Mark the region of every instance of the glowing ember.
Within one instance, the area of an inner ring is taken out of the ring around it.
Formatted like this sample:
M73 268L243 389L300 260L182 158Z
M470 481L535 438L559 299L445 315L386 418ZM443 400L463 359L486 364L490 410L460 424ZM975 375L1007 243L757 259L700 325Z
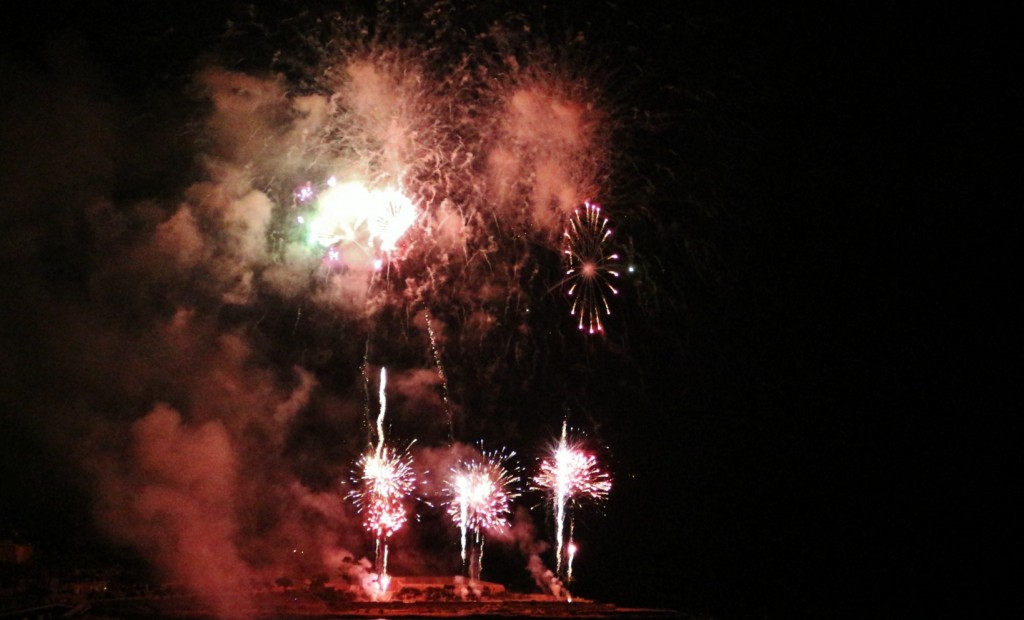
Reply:
M304 203L311 201L315 197L315 192L311 183L307 182L294 191L295 197L299 202Z

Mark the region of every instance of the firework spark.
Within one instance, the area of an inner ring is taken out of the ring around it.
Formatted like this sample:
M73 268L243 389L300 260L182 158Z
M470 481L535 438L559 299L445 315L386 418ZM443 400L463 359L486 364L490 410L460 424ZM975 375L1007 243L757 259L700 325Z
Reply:
M439 378L441 382L442 394L442 398L444 403L449 436L450 441L454 441L454 423L449 394L447 378L442 361L438 345L437 335L432 324L430 310L425 310L424 315L429 337L431 345L431 350Z
M572 580L573 563L577 549L578 549L577 545L572 540L572 534L570 534L570 541L567 546L567 581L571 582Z
M500 530L507 527L511 501L517 496L516 485L519 478L508 470L506 463L515 453L494 452L489 454L485 452L480 460L472 459L463 461L453 468L446 484L445 492L448 498L448 513L460 530L463 561L469 563L470 579L479 579L483 546L483 533L488 530ZM467 549L470 556L467 561Z
M587 501L600 501L606 497L611 487L610 476L599 467L595 456L586 452L578 443L569 441L567 424L563 421L562 434L551 455L541 460L539 472L533 480L535 486L547 493L551 502L556 524L556 572L561 573L563 563L568 555L566 564L568 568L567 578L571 578L571 563L576 551L572 530L570 526L568 546L564 543L566 514L574 505Z
M611 311L606 292L617 295L619 291L612 285L610 277L619 278L617 253L606 254L608 241L613 233L608 226L608 219L602 216L600 206L586 201L583 207L575 211L563 236L565 246L563 251L568 265L564 280L570 286L566 294L573 299L570 314L578 317L578 328L592 334L605 331L600 314L610 315Z

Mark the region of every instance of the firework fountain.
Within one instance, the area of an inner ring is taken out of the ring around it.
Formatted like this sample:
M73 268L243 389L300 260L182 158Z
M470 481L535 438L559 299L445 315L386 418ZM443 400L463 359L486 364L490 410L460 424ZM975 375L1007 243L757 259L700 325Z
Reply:
M362 456L357 466L358 486L352 497L363 517L364 526L375 538L375 569L377 577L378 596L386 592L389 581L387 572L388 544L390 537L402 527L408 518L405 504L414 487L414 473L408 451L397 452L385 444L384 421L386 406L386 369L381 369L379 390L380 408L376 424L376 445Z
M556 553L556 573L565 575L567 582L572 580L572 565L577 549L573 536L574 525L571 511L574 506L585 501L600 501L606 497L611 487L610 475L600 469L595 456L585 451L579 441L571 441L568 435L567 422L563 422L561 437L550 455L541 460L538 473L534 479L534 485L547 493L555 521ZM566 519L569 515L568 541L566 542Z
M460 530L461 556L471 581L479 581L481 572L485 532L489 530L501 530L507 527L511 501L518 495L516 488L518 478L509 472L507 462L515 453L494 452L490 453L484 452L480 459L470 459L459 462L449 473L445 488L449 516Z

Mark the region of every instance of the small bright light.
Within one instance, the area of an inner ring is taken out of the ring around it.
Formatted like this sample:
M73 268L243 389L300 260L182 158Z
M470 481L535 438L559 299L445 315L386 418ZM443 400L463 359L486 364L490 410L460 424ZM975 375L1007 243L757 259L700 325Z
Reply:
M303 216L299 216L298 215L297 220L299 224L304 224L305 222L304 218Z
M635 269L633 265L629 265L628 268L628 272L631 273L635 272Z
M294 196L301 202L309 202L316 195L311 183L307 182L295 190Z
M379 258L378 258L373 261L374 270L378 271L382 269L383 264L383 260Z
M327 181L327 185L330 187L334 187L335 186L337 182L335 177L331 176Z

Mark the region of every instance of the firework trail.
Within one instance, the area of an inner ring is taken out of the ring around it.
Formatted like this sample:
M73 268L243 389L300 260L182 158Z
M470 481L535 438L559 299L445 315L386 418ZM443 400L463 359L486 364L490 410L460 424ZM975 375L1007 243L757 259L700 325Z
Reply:
M446 482L445 490L449 515L461 531L461 556L464 563L468 563L470 580L479 580L482 563L484 532L491 530L504 530L508 525L511 501L518 495L516 488L518 477L509 471L506 464L515 453L494 452L490 453L484 452L479 460L475 459L464 460L453 467Z
M386 368L382 368L380 374L378 399L379 405L379 412L377 420L377 448L376 453L379 459L383 451L384 445L384 429L383 424L386 411L386 383L387 377Z
M606 245L613 232L608 226L608 219L602 216L600 206L586 201L582 209L577 209L569 220L569 226L563 234L565 247L563 251L568 265L564 280L570 286L566 294L573 299L570 315L578 316L578 328L592 334L603 332L604 328L601 317L601 311L610 316L611 311L605 291L617 296L618 290L611 284L610 277L619 278L618 266L616 262L619 258L618 254L606 252Z
M430 311L428 309L425 313L425 318L431 346L431 349L438 375L441 381L442 397L444 403L445 409L446 420L448 428L448 438L449 442L454 441L454 424L451 406L449 398L448 383L437 342L436 334L432 324Z
M570 519L570 531L569 542L566 547L567 553L567 567L566 576L567 582L572 582L573 578L573 563L577 549L577 546L573 540L573 533L574 525Z
M571 517L568 544L565 543L565 519L572 506L583 501L600 501L606 497L611 487L609 475L600 469L594 456L584 451L581 446L568 440L567 423L563 421L562 434L551 455L541 460L539 473L534 478L534 485L548 494L555 520L556 550L556 572L561 574L563 562L567 567L567 579L571 577L571 563L576 551L573 535L573 525Z

